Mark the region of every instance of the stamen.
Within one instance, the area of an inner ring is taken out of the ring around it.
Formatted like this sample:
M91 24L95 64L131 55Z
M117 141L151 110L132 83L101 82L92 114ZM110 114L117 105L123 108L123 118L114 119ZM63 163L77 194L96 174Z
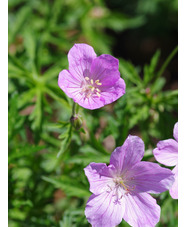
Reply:
M99 82L99 79L94 81L94 80L90 78L87 76L83 78L88 82L86 82L84 81L82 85L83 86L81 90L81 92L86 93L84 94L86 98L88 98L92 96L93 95L97 95L98 97L102 96L100 94L101 90L98 88L96 88L96 85L101 85L103 84Z
M96 93L96 94L99 98L101 95L97 92Z
M96 80L95 82L97 85L101 85L103 84L98 81L100 80Z
M128 188L124 185L123 181L118 182L125 188L125 190L129 191L128 190Z

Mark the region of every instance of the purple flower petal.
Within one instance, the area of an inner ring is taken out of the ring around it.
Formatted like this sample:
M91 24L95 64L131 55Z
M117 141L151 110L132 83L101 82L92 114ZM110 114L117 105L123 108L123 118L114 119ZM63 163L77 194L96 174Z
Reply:
M112 184L112 173L114 170L112 166L108 166L107 168L107 165L103 163L90 163L85 169L84 167L85 174L87 177L89 181L90 185L90 191L95 194L99 194L106 191L108 186L106 186Z
M110 55L109 55L104 54L94 59L91 66L91 78L95 80L99 80L100 86L99 88L101 88L105 86L107 86L111 87L112 86L118 81L120 77L120 73L118 69L119 65L119 63L118 59L115 58Z
M178 122L174 125L173 134L173 135L177 142L178 140Z
M93 59L97 57L97 56L92 47L86 44L75 44L70 50L68 54L69 68L70 73L75 76L77 77L75 78L84 79L82 78L90 75L90 70Z
M124 81L121 77L115 84L113 87L108 88L106 87L102 88L102 90L100 94L101 94L101 98L99 99L103 102L103 106L111 103L115 101L122 96L125 92L125 88L126 86Z
M172 171L174 175L175 180L170 190L169 189L170 194L173 199L178 199L178 166L176 165L174 169Z
M156 200L146 193L141 193L139 194L128 194L125 198L125 205L126 207L125 212L123 217L125 221L129 223L131 226L136 227L153 227L159 222L160 216L160 208L158 204L157 206Z
M74 78L74 76L67 70L63 70L59 73L58 82L58 86L71 98L77 97L76 98L79 96L80 98L79 90L80 92L80 83L79 78Z
M157 193L161 193L167 190L171 187L174 180L174 175L173 175L171 170L162 167L155 163L147 162L140 162L135 165L131 170L130 175L133 176L133 181L136 186L135 189L136 192L146 192L155 194Z
M122 146L115 149L111 155L110 162L110 164L114 165L116 168L121 173L124 171L129 169L134 165L139 162L143 158L144 152L144 142L138 137L129 135Z
M115 201L115 199L114 192L106 192L99 195L91 195L87 203L86 210L85 208L85 213L87 220L91 223L92 227L114 227L119 224L122 220L125 208L124 200L123 198L118 202Z
M94 97L85 98L85 100L82 96L80 99L74 99L75 103L76 102L81 106L88 109L92 109L91 110L100 108L104 106L103 102L101 102L99 97L96 97L92 98Z
M169 166L173 166L177 164L178 154L178 145L177 141L176 141L172 139L166 139L168 140L159 141L157 145L157 148L153 150L153 153L157 161L165 165Z

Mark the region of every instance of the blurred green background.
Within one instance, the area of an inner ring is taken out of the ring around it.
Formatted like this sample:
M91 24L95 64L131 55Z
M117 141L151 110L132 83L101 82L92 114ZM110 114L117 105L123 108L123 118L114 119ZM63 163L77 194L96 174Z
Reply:
M9 48L9 87L8 91L9 103L8 129L9 149L9 227L16 227L57 226L61 227L90 226L85 218L84 211L87 199L90 195L88 182L84 174L83 168L91 162L104 162L109 163L110 154L116 146L121 146L129 133L133 135L138 135L144 140L146 148L144 160L156 162L151 153L158 141L172 137L174 124L177 122L178 102L177 80L178 76L177 61L177 24L178 4L176 0L104 0L9 0L8 4L9 12ZM72 102L58 87L57 80L60 70L68 68L67 53L74 43L87 43L93 46L97 54L111 54L119 59L121 76L125 80L127 87L126 94L114 103L97 110L91 111L80 107L79 112L83 119L83 129L76 131L69 122L71 116ZM174 227L178 225L177 216L178 206L177 201L170 198L169 191L155 196L161 208L161 219L157 226L167 226ZM128 226L124 221L118 226Z

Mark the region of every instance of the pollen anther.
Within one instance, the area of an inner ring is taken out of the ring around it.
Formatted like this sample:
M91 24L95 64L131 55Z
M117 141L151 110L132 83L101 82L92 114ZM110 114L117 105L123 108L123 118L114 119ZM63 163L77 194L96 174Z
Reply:
M88 82L84 82L82 83L82 87L81 92L85 93L84 94L84 97L87 98L92 97L90 96L97 95L95 96L99 97L101 96L100 92L101 94L101 90L95 86L100 85L102 84L99 81L99 79L94 81L94 80L89 78L89 77L86 76L86 77L83 78Z
M96 80L95 82L97 85L101 85L103 84L98 81L100 80Z
M96 93L96 94L99 98L101 95L97 92Z

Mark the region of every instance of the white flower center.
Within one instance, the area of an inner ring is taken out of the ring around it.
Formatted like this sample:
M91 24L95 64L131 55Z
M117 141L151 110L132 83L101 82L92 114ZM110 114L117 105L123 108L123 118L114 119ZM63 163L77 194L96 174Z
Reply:
M128 177L130 178L126 177L117 176L113 178L113 184L111 185L107 185L108 189L107 187L107 192L110 193L111 191L115 191L114 192L113 196L115 196L115 202L117 202L121 199L122 199L123 196L127 195L127 194L132 192L135 188L134 183L135 185L134 178L135 177Z
M95 95L93 96L97 95L95 96L99 97L102 95L100 93L101 91L98 87L102 85L99 80L95 80L94 82L94 80L89 78L90 77L85 77L85 81L82 82L82 86L81 93L84 94L85 98L90 98L88 97Z

